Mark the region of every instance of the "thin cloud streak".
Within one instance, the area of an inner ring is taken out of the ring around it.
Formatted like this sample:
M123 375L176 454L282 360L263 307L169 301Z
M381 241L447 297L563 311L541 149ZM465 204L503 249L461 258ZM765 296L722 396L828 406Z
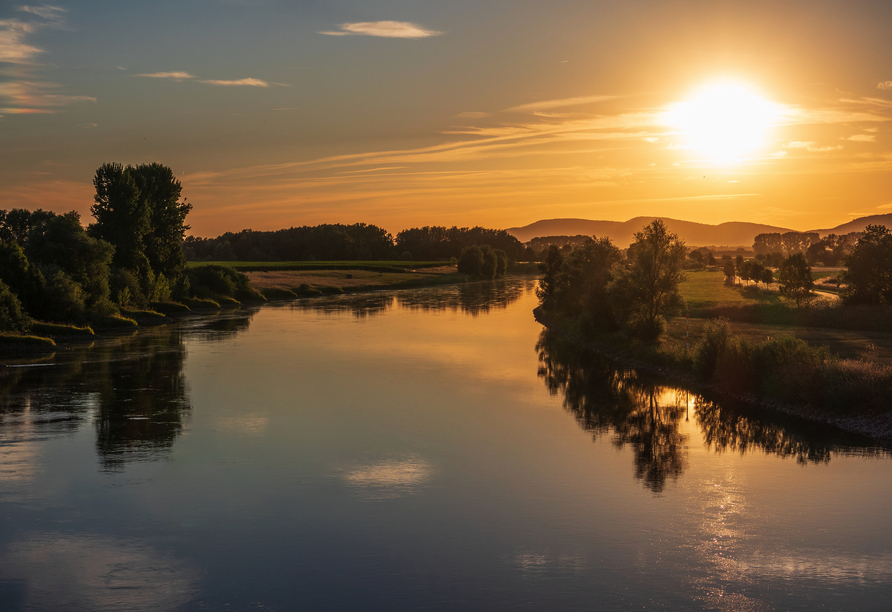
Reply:
M220 86L240 86L263 87L270 87L269 83L260 79L250 78L242 78L244 79L232 80L201 80L200 82L202 83Z
M173 71L171 72L166 72L144 73L132 75L136 77L162 79L170 79L178 81L197 78L195 76L187 72L181 71Z
M330 36L338 36L361 35L378 37L416 39L442 35L442 32L426 29L419 25L409 22L387 21L378 21L376 22L360 22L339 24L340 31L323 31L318 34Z
M553 100L530 103L520 105L506 109L506 112L518 112L537 111L568 106L573 106L608 101L616 98L619 96L607 95L594 95L592 96L587 96Z

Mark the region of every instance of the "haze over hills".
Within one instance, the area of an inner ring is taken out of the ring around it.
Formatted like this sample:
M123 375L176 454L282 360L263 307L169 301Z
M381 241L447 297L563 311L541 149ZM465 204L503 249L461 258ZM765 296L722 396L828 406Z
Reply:
M624 248L634 240L634 234L658 217L636 217L625 222L576 219L561 219L541 220L523 227L510 228L505 230L516 237L522 242L527 242L536 237L566 235L586 235L607 236L618 246ZM736 246L751 247L756 234L778 232L782 233L795 230L775 226L744 222L730 222L714 225L667 218L663 218L671 232L677 233L689 246Z
M509 228L505 230L523 242L527 242L536 237L588 235L607 236L618 246L625 247L634 240L634 234L658 217L636 217L625 222L581 219L557 219L541 220L522 227ZM675 233L689 246L715 246L752 247L755 236L761 233L782 233L801 230L748 222L728 222L717 225L706 224L662 217L670 230ZM863 231L868 224L879 224L892 228L892 214L862 217L833 228L807 231L817 232L823 236L830 233L843 234L855 231Z
M888 228L892 229L892 213L876 215L861 217L831 229L809 230L820 233L823 236L830 233L841 235L852 232L863 232L867 225L873 224L876 225L882 225Z

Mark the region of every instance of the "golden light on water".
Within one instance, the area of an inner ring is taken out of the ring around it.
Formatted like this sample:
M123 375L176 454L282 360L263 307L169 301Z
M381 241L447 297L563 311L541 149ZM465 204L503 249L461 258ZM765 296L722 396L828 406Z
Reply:
M687 100L670 105L664 116L666 125L678 130L683 140L682 146L691 149L716 161L735 161L753 153L768 143L771 130L783 113L782 106L764 99L745 84L726 81L707 85L694 92Z

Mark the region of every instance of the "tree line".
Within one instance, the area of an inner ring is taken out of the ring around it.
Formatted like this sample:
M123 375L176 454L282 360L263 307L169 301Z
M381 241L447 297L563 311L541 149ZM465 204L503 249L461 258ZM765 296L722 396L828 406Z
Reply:
M184 253L189 260L204 261L359 261L397 259L428 261L458 259L464 249L473 245L486 245L502 251L513 261L523 260L527 252L523 244L504 230L481 228L428 226L403 230L394 237L384 229L370 224L359 223L351 225L331 224L295 227L273 231L244 230L240 232L228 232L215 238L187 237L184 243Z

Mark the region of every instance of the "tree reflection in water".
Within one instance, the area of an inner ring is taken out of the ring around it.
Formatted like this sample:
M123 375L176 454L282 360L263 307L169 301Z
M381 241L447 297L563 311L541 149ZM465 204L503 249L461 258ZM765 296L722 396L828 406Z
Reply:
M54 360L43 359L41 364L22 364L0 370L0 442L16 442L54 437L74 432L91 420L96 430L96 448L102 470L122 470L128 462L157 460L167 455L186 424L191 408L184 371L186 338L204 341L223 340L247 328L252 314L209 319L200 319L176 329L158 329L131 335L99 340L93 345L72 346L58 353Z
M332 298L316 298L299 300L289 303L288 307L295 310L323 313L341 313L348 312L359 318L374 316L394 307L422 311L458 311L475 316L488 313L492 310L503 309L520 298L526 292L533 291L536 280L524 278L474 282L448 286L388 292L359 294Z
M572 413L581 427L592 434L595 439L612 432L612 442L619 447L630 445L634 451L635 475L649 490L660 494L669 479L677 479L685 470L687 463L687 435L680 431L680 423L686 409L683 399L639 375L635 370L623 368L611 363L588 351L583 350L546 329L541 333L537 346L539 361L539 377L543 378L552 396L561 393L564 397L563 406Z
M563 394L563 406L575 417L579 425L596 439L612 432L612 442L619 447L629 445L634 451L635 474L654 494L663 491L668 480L676 480L686 470L688 436L681 431L682 418L694 417L699 427L705 445L717 453L759 451L783 457L792 457L801 463L827 463L833 454L877 455L890 453L868 439L843 433L835 428L748 406L736 406L716 402L680 389L663 386L630 368L626 368L579 347L548 330L543 330L536 346L539 359L539 377L543 379L552 395Z

